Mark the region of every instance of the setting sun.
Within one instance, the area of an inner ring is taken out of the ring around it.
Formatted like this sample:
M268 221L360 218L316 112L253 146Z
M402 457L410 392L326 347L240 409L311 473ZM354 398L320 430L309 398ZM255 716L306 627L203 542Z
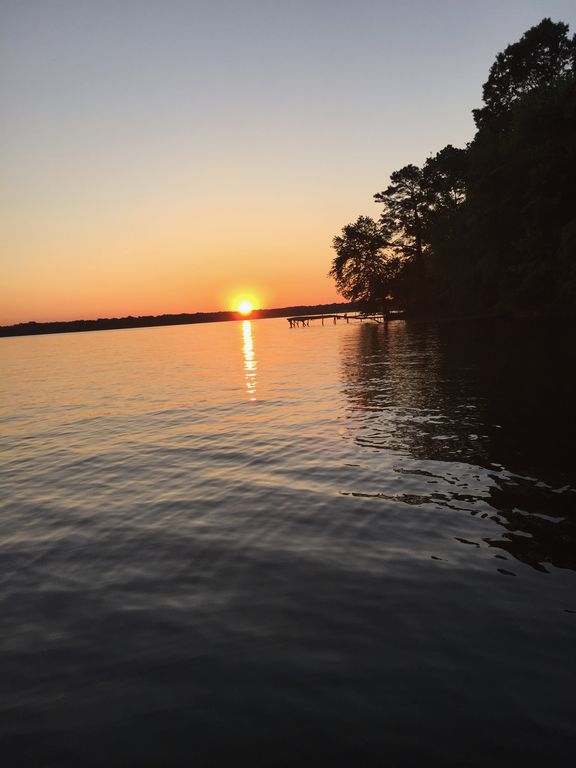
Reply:
M238 303L237 310L240 314L245 315L250 315L253 310L253 304L247 300L243 300Z

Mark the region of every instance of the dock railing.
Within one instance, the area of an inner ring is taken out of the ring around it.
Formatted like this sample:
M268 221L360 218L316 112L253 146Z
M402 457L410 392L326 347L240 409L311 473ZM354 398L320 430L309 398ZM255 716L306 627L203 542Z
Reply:
M310 315L305 315L289 317L287 319L291 329L299 326L305 327L310 325L310 322L320 320L323 326L326 320L332 320L334 325L340 320L350 323L350 321L359 321L361 322L365 320L380 323L384 323L392 319L398 319L404 315L396 311L389 314L365 312L345 313Z

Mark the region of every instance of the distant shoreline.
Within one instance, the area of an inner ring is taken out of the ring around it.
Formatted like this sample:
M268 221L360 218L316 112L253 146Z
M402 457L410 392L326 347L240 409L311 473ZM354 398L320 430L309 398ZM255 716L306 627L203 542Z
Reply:
M33 321L6 326L0 326L0 337L7 337L96 331L135 328L232 321L242 319L266 319L299 315L330 313L353 310L357 307L349 302L331 304L291 306L282 308L253 310L248 318L235 311L204 312L140 316L129 316L121 318L101 318L94 320L86 320L39 322Z

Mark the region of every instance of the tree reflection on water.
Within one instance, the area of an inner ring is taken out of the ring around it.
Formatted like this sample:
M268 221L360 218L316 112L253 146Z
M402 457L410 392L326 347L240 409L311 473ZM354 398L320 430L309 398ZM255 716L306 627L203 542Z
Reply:
M456 475L462 463L482 468L485 480L482 497L496 511L492 518L507 530L502 536L484 540L489 544L544 572L547 564L576 570L576 490L572 463L575 414L576 357L569 327L524 321L506 323L497 321L459 325L393 322L385 326L364 324L345 336L342 349L344 391L349 405L348 415L356 443L363 448L387 450L420 461L446 462L447 474ZM452 492L410 499L408 503L433 503L453 506L459 495Z

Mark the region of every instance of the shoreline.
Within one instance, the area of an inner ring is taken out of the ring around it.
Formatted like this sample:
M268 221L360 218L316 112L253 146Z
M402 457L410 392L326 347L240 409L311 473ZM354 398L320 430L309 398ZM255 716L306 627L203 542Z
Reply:
M204 313L184 313L176 315L169 314L156 316L129 316L121 318L101 318L94 320L85 320L38 322L34 321L7 326L0 326L0 338L89 332L183 325L280 318L292 316L331 314L342 312L361 311L354 303L337 303L322 305L301 305L290 307L254 310L248 318L235 311L223 311ZM442 324L457 323L536 321L549 320L560 320L576 323L576 314L548 307L538 311L503 311L464 315L436 315L432 313L412 314L404 314L402 318L390 318L390 321L401 319L411 323L438 323Z
M316 313L330 313L356 310L356 305L346 302L329 304L313 305L298 305L289 307L253 310L248 318L235 311L222 311L140 316L130 316L119 318L101 318L93 320L81 320L40 322L32 321L6 326L0 326L0 337L9 337L83 332L153 327L236 321L244 319L268 319Z

